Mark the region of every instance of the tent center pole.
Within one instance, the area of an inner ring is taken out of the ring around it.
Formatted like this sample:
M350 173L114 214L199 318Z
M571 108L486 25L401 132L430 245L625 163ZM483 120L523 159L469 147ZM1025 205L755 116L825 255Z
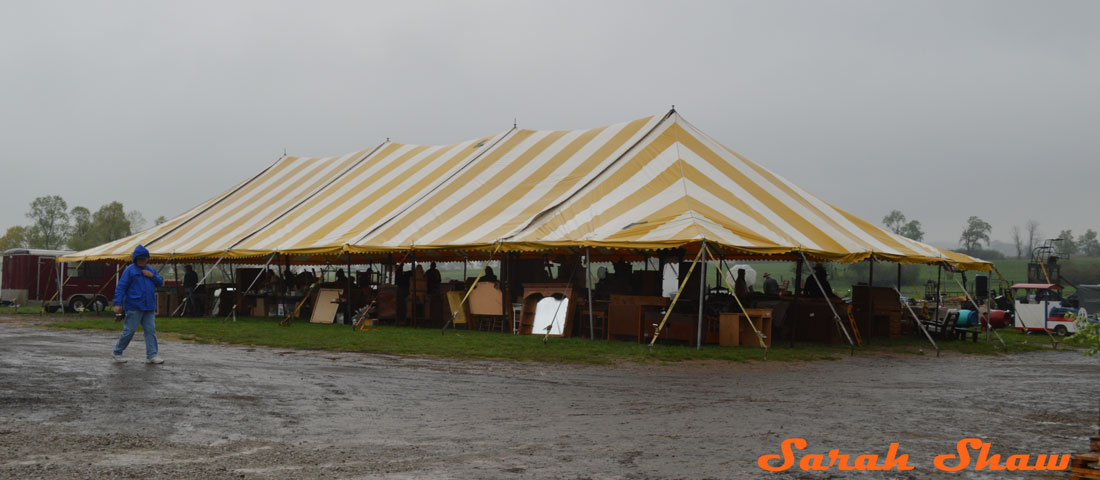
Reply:
M587 289L590 339L594 340L593 305L593 291L594 284L592 276L591 266L590 247L586 246L585 254L586 256L586 269Z
M803 260L800 256L796 261L796 273L794 289L794 297L791 304L785 313L785 322L789 330L788 335L789 344L792 348L795 342L797 315L792 316L791 313L797 305L801 294L803 264Z
M702 335L705 294L706 288L706 282L707 258L706 241L704 240L701 247L703 251L702 256L700 283L699 306L697 324L697 350L702 348L701 347L703 335Z
M351 324L354 328L354 323L352 320L352 258L350 251L347 254L347 268L348 266L346 286L347 293L346 297L345 320L345 324Z

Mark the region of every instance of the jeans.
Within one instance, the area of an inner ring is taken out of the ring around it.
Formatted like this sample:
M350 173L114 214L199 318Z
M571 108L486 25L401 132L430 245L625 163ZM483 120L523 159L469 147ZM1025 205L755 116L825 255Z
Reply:
M154 315L154 311L125 311L125 318L121 335L113 351L113 355L121 355L127 347L135 334L139 325L141 326L144 334L146 353L147 360L156 356L158 351L158 346L156 337Z

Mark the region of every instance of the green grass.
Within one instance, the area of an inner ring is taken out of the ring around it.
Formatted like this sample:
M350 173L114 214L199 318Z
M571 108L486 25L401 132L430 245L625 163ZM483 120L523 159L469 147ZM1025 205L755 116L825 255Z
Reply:
M211 318L162 318L157 320L157 332L175 338L202 343L218 343L300 349L342 351L428 356L459 359L496 359L564 363L608 364L624 362L674 362L690 360L748 361L765 359L761 348L706 346L700 350L684 345L656 345L651 352L647 346L625 341L593 341L581 338L552 338L545 345L539 337L450 329L444 337L435 329L382 326L365 331L357 331L348 326L313 324L300 320L287 327L280 327L275 320L264 318L242 318L235 322ZM768 360L787 361L835 360L850 353L848 346L797 343L792 347L785 341L777 341L768 354ZM935 352L924 337L906 337L893 340L878 339L856 350L856 355L889 353L928 354ZM50 328L120 331L122 325L111 318L87 317L82 319L48 324ZM1010 352L1050 349L1049 339L1045 336L1027 336L1014 332L1002 332ZM983 336L978 343L954 341L938 342L943 350L969 354L998 354L1004 351L999 344L986 343Z

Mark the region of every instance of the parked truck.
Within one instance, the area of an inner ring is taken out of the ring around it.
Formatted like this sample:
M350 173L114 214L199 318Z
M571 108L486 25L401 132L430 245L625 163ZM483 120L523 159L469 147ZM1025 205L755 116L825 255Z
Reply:
M56 312L63 306L68 311L78 312L88 309L99 311L106 309L114 292L119 265L99 262L68 263L60 264L55 262L56 257L72 252L59 250L13 249L3 252L2 274L0 278L0 305L19 305L42 306L49 312Z

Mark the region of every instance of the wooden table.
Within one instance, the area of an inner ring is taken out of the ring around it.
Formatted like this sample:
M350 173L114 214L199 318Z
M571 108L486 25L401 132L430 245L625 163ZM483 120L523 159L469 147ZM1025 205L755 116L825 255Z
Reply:
M746 309L747 317L740 313L721 313L719 319L719 346L760 346L756 333L757 330L764 335L764 341L766 346L770 347L772 342L772 309ZM755 332L752 326L756 327ZM748 322L752 320L752 325Z

